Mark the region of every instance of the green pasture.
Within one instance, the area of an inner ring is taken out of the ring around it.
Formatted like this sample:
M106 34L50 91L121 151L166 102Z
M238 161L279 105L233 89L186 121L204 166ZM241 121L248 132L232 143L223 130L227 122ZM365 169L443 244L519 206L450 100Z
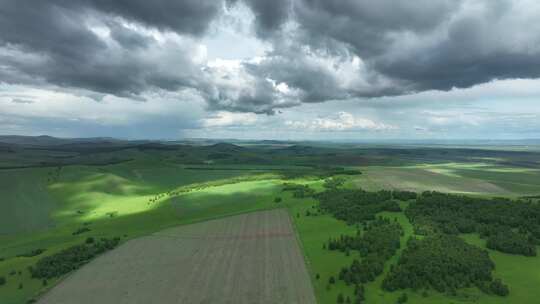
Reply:
M315 292L319 303L336 303L337 295L341 293L345 296L349 295L352 299L353 290L337 279L338 272L342 267L350 265L357 254L353 253L349 256L339 252L325 250L321 247L329 238L338 236L341 234L351 234L356 233L356 229L340 221L329 215L306 216L306 211L313 211L312 206L316 205L316 201L312 199L294 199L289 196L285 198L287 206L293 219L310 274ZM328 282L331 275L336 279L336 284L331 285L328 290ZM319 274L319 279L315 279L317 274Z

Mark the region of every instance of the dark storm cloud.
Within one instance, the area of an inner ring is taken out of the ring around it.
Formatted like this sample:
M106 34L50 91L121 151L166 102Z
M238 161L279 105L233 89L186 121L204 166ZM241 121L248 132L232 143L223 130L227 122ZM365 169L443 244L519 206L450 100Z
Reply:
M23 52L38 52L44 54L51 54L75 63L84 60L87 55L97 52L104 47L103 42L84 25L83 20L84 12L68 10L55 4L43 1L22 1L8 0L0 3L0 44L11 44L22 49Z
M389 34L393 32L407 31L420 33L428 31L445 21L459 6L460 0L426 0L408 1L382 0L378 1L360 0L328 1L324 0L297 0L293 2L296 20L316 45L320 39L328 37L349 44L359 56L375 56L385 51L392 39Z
M255 16L256 29L259 36L264 38L281 27L283 23L287 21L291 12L291 0L275 0L271 1L263 0L243 0L246 4L253 12Z
M495 1L485 4L484 16L465 16L458 18L447 27L446 38L438 43L433 43L425 47L416 46L397 55L383 55L373 60L373 66L380 72L398 79L406 80L416 85L417 90L427 90L431 89L448 90L454 87L465 88L496 79L529 78L540 78L540 32L533 30L525 34L526 41L516 41L515 36L523 34L521 26L526 26L527 21L518 22L520 15L514 15L514 22L510 22L508 14L512 14L512 4L506 1Z
M154 0L150 1L146 0L80 0L81 5L87 5L99 11L117 15L132 21L140 22L148 26L184 33L199 35L203 34L211 21L215 18L222 6L222 1L216 0ZM73 0L65 0L66 3L73 3Z
M340 89L320 71L313 70L306 66L299 66L298 52L282 53L282 58L271 60L273 64L255 67L259 74L279 75L290 84L301 88L315 95L306 99L313 101L354 97L373 97L404 94L429 90L448 90L455 87L465 88L497 79L540 78L540 28L524 30L534 24L534 20L540 18L540 6L534 1L521 1L499 0L493 1L435 0L407 1L383 0L379 1L357 0L334 1L316 0L294 0L290 20L299 26L299 34L293 40L317 50L332 52L338 56L349 56L348 52L343 52L344 45L353 54L359 56L371 72L370 77L383 77L393 81L393 87L381 88L375 85L369 90ZM255 13L260 19L271 18L275 13L254 8ZM283 10L290 8L289 3L283 2ZM279 31L278 25L265 29ZM285 22L278 18L280 24Z
M143 48L150 44L155 42L153 38L148 36L143 35L136 31L128 28L117 22L108 22L107 25L110 31L111 37L123 47L128 49Z
M263 79L271 79L277 83L285 83L291 89L296 90L296 96L301 102L312 103L360 97L371 97L393 95L399 94L395 86L388 86L382 83L376 74L372 73L368 70L360 71L355 69L346 71L353 64L354 58L352 53L339 52L340 56L336 58L334 52L316 52L306 51L294 45L283 46L280 50L269 53L265 59L255 64L246 63L245 67L250 74Z
M281 53L270 56L260 63L254 64L247 64L245 65L250 74L255 75L259 78L269 78L279 83L285 83L292 88L301 90L300 98L302 102L320 102L332 99L341 99L346 98L347 92L340 89L337 80L325 67L314 64L306 60L302 53L298 53L290 49L290 53L286 54Z
M222 2L213 0L184 0L180 1L166 0L151 1L139 0L55 0L45 1L8 0L0 2L0 42L19 45L28 50L54 54L69 60L85 60L89 54L102 50L106 46L88 27L85 20L93 15L99 18L105 17L120 17L126 20L161 29L171 30L180 33L194 35L202 35L219 12L221 8ZM135 37L132 32L125 28L121 29L117 27L112 29L121 42L144 44L142 37Z
M125 26L117 17L157 28L164 28L192 35L202 34L221 6L217 1L132 1L5 1L0 4L0 46L4 46L4 54L0 54L4 68L0 70L0 81L10 83L28 83L28 75L59 86L75 87L120 96L132 96L154 87L165 89L177 89L184 86L191 86L192 78L198 75L188 73L192 71L191 56L182 45L157 45L155 39L149 35L144 35ZM107 27L111 37L118 45L110 45L91 28L91 22L102 22ZM163 68L170 64L167 60L173 60L174 64L182 66L183 71L174 75ZM167 56L168 52L177 52L176 57ZM33 55L32 60L28 60L29 53ZM143 51L137 48L149 48Z
M265 113L273 113L276 108L290 107L303 102L323 102L329 100L400 95L429 90L447 90L457 87L469 87L496 79L540 78L540 26L536 25L540 15L540 4L532 0L381 0L377 1L361 0L180 0L52 0L48 1L6 0L0 2L0 82L35 85L50 84L65 88L85 89L95 93L135 98L150 90L174 91L184 89L194 90L207 101L211 109ZM224 1L232 5L246 5L253 13L256 36L273 46L260 61L245 61L239 70L228 74L207 69L205 62L197 62L197 38L203 37L212 23L222 12ZM149 33L148 29L165 34L175 33L174 37L159 41Z

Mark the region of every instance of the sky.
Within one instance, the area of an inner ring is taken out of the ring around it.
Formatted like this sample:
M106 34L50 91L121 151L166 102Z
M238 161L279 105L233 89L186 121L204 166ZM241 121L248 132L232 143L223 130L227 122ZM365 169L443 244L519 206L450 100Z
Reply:
M538 0L272 0L50 0L46 1L4 0L0 2L0 134L49 135L63 137L112 137L132 139L232 138L245 139L322 140L448 139L517 139L540 138L540 4Z

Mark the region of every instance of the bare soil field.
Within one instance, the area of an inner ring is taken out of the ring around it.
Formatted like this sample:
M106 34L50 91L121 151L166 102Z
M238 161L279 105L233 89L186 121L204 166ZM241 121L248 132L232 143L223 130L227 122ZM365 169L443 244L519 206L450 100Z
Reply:
M274 210L246 214L168 229L150 236L129 241L118 248L98 258L71 275L37 301L43 304L130 303L312 303L316 302L308 273L287 210Z

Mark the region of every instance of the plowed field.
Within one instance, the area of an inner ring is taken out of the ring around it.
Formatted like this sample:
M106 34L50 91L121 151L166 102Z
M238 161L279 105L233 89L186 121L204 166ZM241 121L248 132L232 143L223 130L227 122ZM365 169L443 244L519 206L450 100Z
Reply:
M288 214L284 209L251 213L174 228L162 231L153 235L129 241L113 251L98 258L67 278L40 299L39 303L72 304L98 303L102 304L113 303L248 303L316 303L309 276Z

